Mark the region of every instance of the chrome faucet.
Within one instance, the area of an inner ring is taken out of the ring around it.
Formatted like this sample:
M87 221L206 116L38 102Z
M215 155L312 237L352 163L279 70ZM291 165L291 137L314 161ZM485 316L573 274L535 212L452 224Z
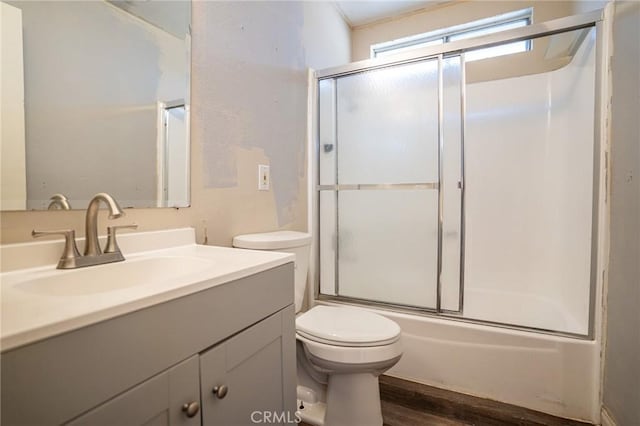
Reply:
M99 244L97 232L98 212L101 201L104 201L107 205L109 209L109 219L113 219L118 218L124 215L124 213L119 205L112 196L106 193L98 193L90 201L86 211L85 228L85 243L84 256L97 256L102 254Z
M32 233L33 238L45 235L57 234L61 234L65 236L65 246L61 257L57 266L58 269L71 269L108 263L121 261L125 260L116 241L116 230L122 228L137 228L137 225L112 226L108 228L108 238L104 252L100 249L97 228L98 216L98 212L101 202L105 202L109 209L109 219L119 218L125 214L113 197L106 193L98 193L91 200L88 206L86 214L85 245L84 255L80 255L75 240L75 231L71 229L52 231L39 231L33 230Z

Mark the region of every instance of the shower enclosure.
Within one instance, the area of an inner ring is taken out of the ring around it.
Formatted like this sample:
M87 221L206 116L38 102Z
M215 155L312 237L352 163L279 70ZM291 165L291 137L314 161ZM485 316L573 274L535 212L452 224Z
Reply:
M597 28L602 14L598 12L425 48L385 58L355 63L317 73L318 122L317 153L318 299L361 304L446 318L589 339L594 339L594 312L598 282L599 211L603 202L601 191L600 93L602 36ZM527 51L503 55L512 44L526 42Z

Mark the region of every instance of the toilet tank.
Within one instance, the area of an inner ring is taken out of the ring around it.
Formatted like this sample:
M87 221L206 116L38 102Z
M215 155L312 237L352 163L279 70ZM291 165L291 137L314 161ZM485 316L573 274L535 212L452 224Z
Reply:
M295 286L295 307L296 313L300 312L306 288L311 240L311 234L294 231L277 231L273 232L240 235L233 238L233 246L239 248L259 250L267 250L291 253L295 254L295 276L294 280Z

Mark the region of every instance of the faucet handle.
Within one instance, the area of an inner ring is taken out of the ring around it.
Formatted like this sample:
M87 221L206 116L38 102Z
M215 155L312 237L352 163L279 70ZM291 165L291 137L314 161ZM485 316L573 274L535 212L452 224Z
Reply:
M117 243L116 238L116 231L119 229L126 228L135 229L139 226L136 224L127 225L109 226L107 228L108 236L106 246L102 253L119 253L120 249Z
M66 229L62 230L40 231L32 230L31 235L35 238L48 235L63 235L65 238L65 244L62 255L58 263L57 269L65 269L74 268L75 266L76 259L80 257L80 254L77 248L75 238L75 230L71 229Z

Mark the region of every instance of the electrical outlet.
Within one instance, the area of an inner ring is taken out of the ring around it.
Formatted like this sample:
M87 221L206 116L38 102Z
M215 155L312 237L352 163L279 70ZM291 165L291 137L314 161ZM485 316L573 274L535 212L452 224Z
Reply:
M267 165L258 165L258 190L265 191L270 190L270 167Z

